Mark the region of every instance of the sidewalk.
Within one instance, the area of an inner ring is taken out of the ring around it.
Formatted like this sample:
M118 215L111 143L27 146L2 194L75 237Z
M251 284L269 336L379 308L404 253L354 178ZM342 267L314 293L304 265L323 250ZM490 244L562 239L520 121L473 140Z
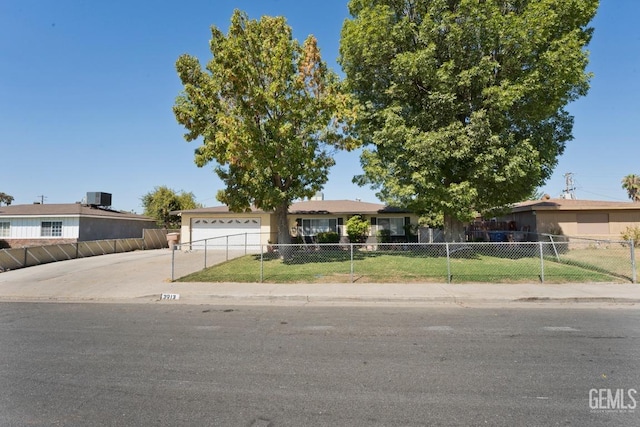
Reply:
M437 304L517 306L523 304L528 306L558 304L613 306L625 306L640 307L640 284L460 284L416 283L405 284L363 283L272 284L268 283L189 283L171 282L171 251L165 249L107 255L55 263L0 273L0 301L101 302L134 303L247 305L429 305ZM182 266L189 262L199 263L201 259L177 251ZM169 294L178 299L162 300L162 294Z

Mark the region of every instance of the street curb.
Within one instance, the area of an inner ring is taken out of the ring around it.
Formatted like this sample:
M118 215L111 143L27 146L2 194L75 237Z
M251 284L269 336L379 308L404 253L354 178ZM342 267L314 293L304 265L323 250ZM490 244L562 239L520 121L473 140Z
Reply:
M336 305L418 305L422 304L465 305L489 305L502 304L506 306L511 305L560 304L564 305L577 304L600 304L631 305L640 304L640 299L634 298L604 297L560 297L484 298L453 296L431 297L403 297L351 296L291 295L255 295L179 294L179 299L173 300L162 300L162 294L149 294L130 297L83 297L61 296L0 296L0 302L53 303L88 303L141 304L159 303L166 304L182 304L259 305L276 305L280 304L313 305L331 304Z
M614 303L635 304L640 303L640 299L630 298L606 297L561 297L563 298L555 297L526 297L514 300L514 302L572 302L579 303L583 302L594 303Z
M240 304L244 302L255 304L261 303L275 304L279 302L290 303L320 304L324 303L331 304L406 304L410 305L421 304L470 304L477 305L488 304L553 303L572 304L589 303L622 304L626 305L635 304L640 304L640 299L608 297L580 297L558 298L551 297L499 298L481 298L452 296L436 297L368 297L364 296L342 297L317 296L305 295L247 295L243 296L231 295L186 295L182 294L179 302L212 301L223 304L232 303Z

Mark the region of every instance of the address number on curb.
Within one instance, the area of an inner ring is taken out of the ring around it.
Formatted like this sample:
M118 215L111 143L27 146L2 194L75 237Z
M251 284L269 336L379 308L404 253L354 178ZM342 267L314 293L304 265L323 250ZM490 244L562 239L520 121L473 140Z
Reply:
M180 296L179 294L163 293L161 295L161 300L179 300Z

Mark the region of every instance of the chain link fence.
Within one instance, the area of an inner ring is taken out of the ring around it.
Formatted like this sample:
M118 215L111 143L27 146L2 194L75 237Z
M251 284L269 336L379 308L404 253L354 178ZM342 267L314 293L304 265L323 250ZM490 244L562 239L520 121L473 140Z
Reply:
M424 282L468 283L472 282L511 283L526 282L559 283L591 282L636 283L636 258L633 244L629 241L610 241L579 239L560 236L543 236L547 241L531 242L493 242L425 243L322 244L262 245L256 250L251 250L245 245L230 245L223 249L194 251L193 256L201 258L201 272L185 271L175 262L173 279L188 275L180 280L191 281L250 282L288 283L292 282L323 283L384 282L391 283ZM184 248L195 248L190 243Z
M634 241L591 239L566 236L556 236L548 234L541 234L538 239L545 244L547 251L546 255L557 262L567 265L579 267L589 270L609 274L619 278L623 281L637 282L637 265L638 257L636 253Z

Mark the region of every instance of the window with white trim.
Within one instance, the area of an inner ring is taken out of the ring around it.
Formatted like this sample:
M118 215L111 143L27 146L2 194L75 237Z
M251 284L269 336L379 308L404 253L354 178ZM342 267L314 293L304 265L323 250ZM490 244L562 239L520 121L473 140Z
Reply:
M405 224L405 220L403 217L395 218L377 218L377 222L378 230L384 229L385 230L390 230L390 234L393 236L405 236L405 230L404 226Z
M335 218L313 218L309 219L302 219L302 227L303 235L308 236L314 236L322 232L338 232L338 220Z
M0 222L0 237L10 237L10 222L8 222L4 221L6 222Z
M62 221L43 221L41 224L41 237L62 237Z

